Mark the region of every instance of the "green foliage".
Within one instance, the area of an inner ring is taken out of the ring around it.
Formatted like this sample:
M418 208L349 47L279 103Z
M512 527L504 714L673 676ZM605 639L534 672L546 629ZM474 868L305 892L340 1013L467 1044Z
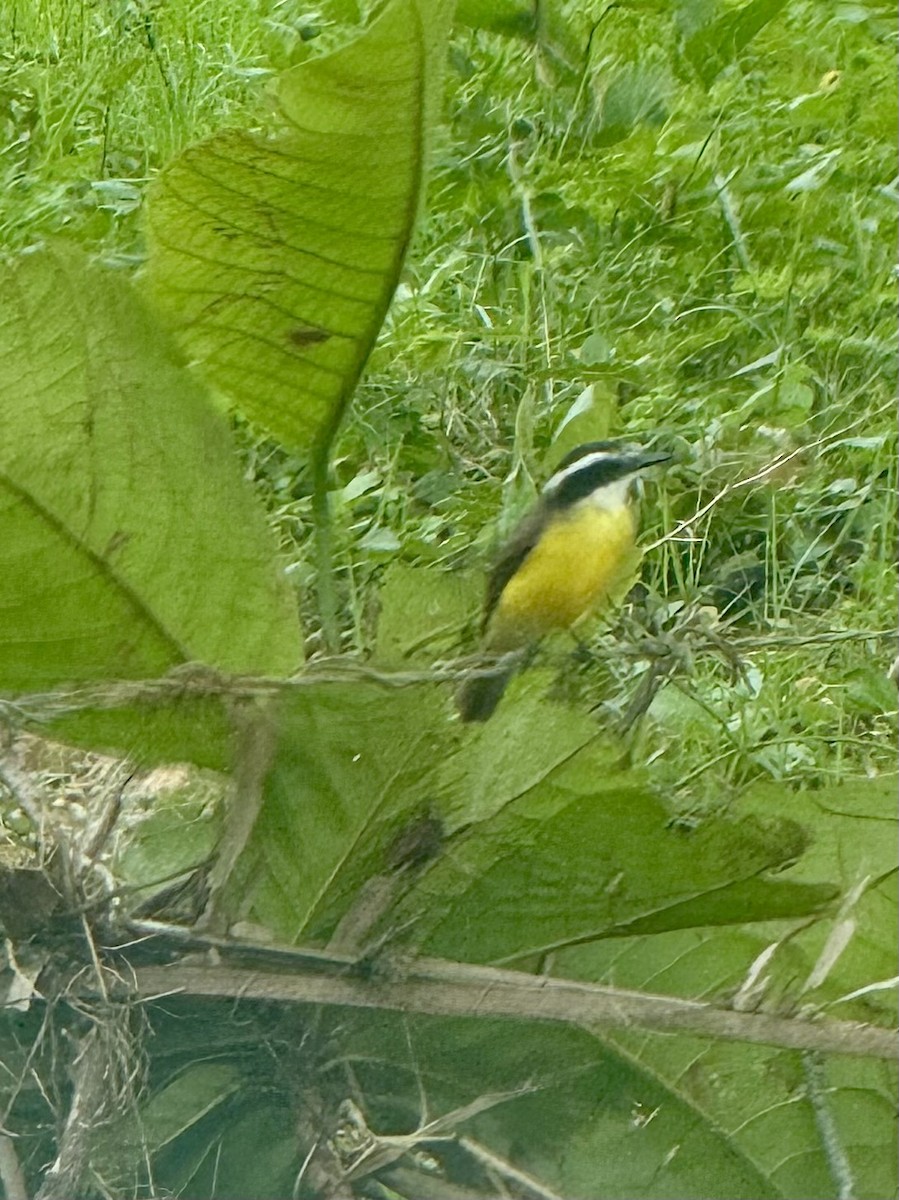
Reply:
M895 1019L896 995L892 989L879 987L865 994L865 986L888 979L895 973L896 946L899 935L897 892L899 885L899 852L896 845L895 781L888 778L857 781L794 795L789 803L791 816L816 832L814 842L786 876L794 880L812 880L824 868L841 887L842 904L831 925L824 923L805 932L797 939L808 959L809 973L803 989L817 1005L836 1005L861 1019ZM769 784L751 789L740 802L739 811L762 815L783 812L783 795ZM850 993L861 990L863 994L852 1004Z
M520 796L540 787L551 773L589 746L596 762L603 755L602 771L615 778L625 770L620 748L604 739L589 716L559 706L547 705L539 694L548 682L543 672L531 671L528 678L512 683L512 703L506 703L485 726L469 728L458 751L440 766L441 794L445 797L444 812L449 832L455 832L473 821L483 822L497 815Z
M491 749L484 753L484 735L458 748L447 731L443 699L431 688L409 688L395 694L358 682L309 686L283 704L277 716L279 743L258 819L229 886L231 918L263 924L285 942L327 938L367 878L391 871L391 849L404 827L424 816L438 821L451 842L390 920L402 927L410 920L416 942L429 952L464 961L497 962L543 954L569 943L643 932L800 916L817 911L835 896L824 871L811 886L763 878L802 853L804 839L798 824L780 820L745 820L738 826L711 822L693 831L671 823L669 810L648 792L646 782L625 773L587 724L573 723L561 708L551 720L545 706L534 706L541 733L525 756L511 729L497 722ZM517 761L505 763L499 749L503 740Z
M0 676L7 691L40 691L61 683L152 678L189 662L228 671L289 673L302 658L293 599L277 569L272 543L253 496L236 471L228 431L199 386L177 362L172 349L123 281L90 265L74 251L59 248L12 260L2 269L3 387L8 402L3 449L2 581L4 620L0 643ZM72 723L71 736L163 754L182 756L193 747L203 762L223 763L224 726L209 704L187 705L146 722L142 714L80 714Z
M456 7L455 17L457 22L510 35L531 35L536 32L537 20L537 13L534 5L524 0L505 0L501 3L488 3L483 0L460 0Z
M138 833L127 840L115 862L116 873L129 888L152 890L180 875L186 874L212 857L221 833L221 822L216 803L218 795L206 793L195 780L191 786L169 795L141 820Z
M335 0L312 16L284 3L76 6L49 0L3 31L1 236L21 246L63 229L120 268L144 257L138 215L148 175L149 287L196 367L290 451L240 424L245 467L268 506L295 579L312 582L309 445L343 430L316 484L330 504L344 649L371 656L370 667L296 681L269 707L274 756L250 787L236 762L239 802L258 801L223 885L220 915L282 941L324 944L354 917L377 989L380 944L762 1012L896 1024L895 689L884 673L895 606L894 278L893 35L881 6L759 0L530 6L462 3L446 69L446 129L433 133L446 10L419 0L392 0L354 42L359 7ZM672 1034L174 997L151 1007L146 1087L91 1149L92 1187L103 1194L324 1195L313 1161L323 1152L359 1195L528 1195L671 1197L892 1196L895 1073L888 1064ZM19 257L3 270L0 373L4 410L0 671L13 705L22 691L161 675L194 660L221 671L289 676L301 657L293 605L217 414L124 281L66 249ZM645 498L646 541L689 523L646 555L641 586L610 633L588 631L576 657L556 640L483 728L463 729L451 718L450 681L377 680L378 671L424 671L456 655L477 626L478 562L560 455L581 440L620 434L670 442L677 462ZM228 710L185 677L183 694L66 714L55 726L70 738L227 769L234 750ZM44 1031L12 1012L0 1035L13 1082L3 1128L34 1133L21 1155L35 1186L57 1151L70 1085ZM204 862L223 822L217 807L191 790L123 833L110 869L139 890ZM610 732L655 679L642 719L623 739ZM434 141L428 209L420 215L428 142ZM304 600L314 647L323 614Z
M57 251L27 256L5 267L3 280L4 392L17 400L8 407L3 451L6 498L2 544L6 553L2 677L6 689L44 688L66 680L153 677L178 664L196 660L226 670L290 671L300 650L287 590L276 574L267 536L251 495L238 478L225 427L122 282L92 267L72 252ZM230 528L226 544L219 535L223 524Z
M444 43L446 4L393 0L364 34L336 52L296 66L280 76L276 98L283 126L274 137L230 130L187 150L164 169L149 196L150 280L154 298L212 381L237 401L242 410L287 444L307 448L316 437L332 440L385 315L403 263L420 204L425 168L426 145Z
M701 1113L625 1055L605 1046L583 1030L554 1030L532 1025L414 1020L368 1018L351 1022L347 1035L368 1093L374 1098L373 1119L382 1113L413 1127L422 1118L408 1107L417 1083L427 1101L429 1117L457 1109L477 1095L495 1098L489 1110L464 1123L465 1134L496 1148L499 1154L547 1184L554 1193L586 1200L597 1195L620 1197L726 1196L735 1198L779 1195L770 1184Z
M678 7L678 18L683 27L691 30L684 42L684 53L693 66L704 86L709 87L720 72L735 60L748 44L785 6L787 0L753 0L734 10L723 4L710 5L704 0L685 0Z
M377 662L383 666L407 667L412 664L428 665L440 657L450 657L458 645L459 631L477 610L481 599L482 581L472 575L440 573L395 562L384 571L378 593L378 611L375 650Z
M811 1100L810 1079L827 1096L837 1145L846 1153L860 1195L887 1196L895 1183L889 1150L895 1118L890 1097L897 1085L894 1064L828 1059L821 1077L816 1079L814 1060L755 1047L727 1045L694 1038L618 1032L603 1036L603 1042L623 1054L634 1070L652 1079L665 1096L689 1107L701 1125L714 1130L721 1143L764 1176L773 1195L836 1195L831 1166L822 1150L822 1135ZM746 963L766 950L765 939L747 933L692 931L645 942L607 943L585 950L566 952L558 969L578 974L578 957L585 976L592 978L599 966L621 986L660 992L719 997L732 980L735 991L745 976ZM643 1119L653 1119L653 1109L640 1107ZM731 1195L723 1187L711 1194Z
M126 754L135 762L144 766L172 762L188 762L198 767L227 771L233 766L233 730L231 717L220 697L191 695L192 670L189 666L184 675L184 695L164 694L156 704L151 697L111 707L106 706L103 695L98 695L96 708L81 700L72 705L60 704L58 716L41 714L40 723L48 734L72 745ZM199 679L209 678L200 673Z
M446 724L442 697L431 687L392 692L358 681L349 685L323 684L302 689L281 705L277 718L279 740L275 758L267 777L262 809L230 886L232 916L258 921L286 942L326 935L363 881L385 867L387 847L406 821L428 809L439 727Z
M897 871L895 788L892 780L872 780L792 795L785 810L783 789L770 784L748 792L739 811L769 816L785 814L815 831L815 842L783 876L785 882L817 879L822 868L837 872L845 900L831 919L800 927L785 936L782 925L672 932L652 939L634 937L564 950L555 965L563 976L588 979L603 977L621 986L713 1000L730 995L736 1007L755 1005L762 994L864 1021L895 1022ZM784 1195L834 1194L826 1160L821 1155L821 1134L811 1102L815 1089L829 1097L837 1145L846 1153L859 1195L886 1196L894 1185L888 1147L894 1115L889 1097L897 1084L894 1065L831 1059L821 1065L745 1047L616 1031L606 1039L698 1111ZM794 1096L794 1103L784 1105L784 1094Z
M802 852L800 827L783 821L764 826L711 822L692 830L672 823L667 808L626 772L610 770L608 751L582 751L505 806L496 818L476 825L454 843L408 898L407 912L419 914L416 936L429 952L458 960L499 963L548 954L570 944L635 933L656 934L673 928L710 926L800 915L817 910L835 895L831 886L797 886L763 878ZM543 752L552 747L552 738L544 737Z

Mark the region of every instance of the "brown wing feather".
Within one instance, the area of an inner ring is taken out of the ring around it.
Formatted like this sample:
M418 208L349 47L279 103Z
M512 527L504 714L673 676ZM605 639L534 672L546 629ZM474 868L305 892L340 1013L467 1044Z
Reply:
M504 589L536 545L545 520L543 505L539 505L520 522L501 551L488 578L481 634L486 633L487 627ZM521 656L507 654L495 669L474 675L465 680L456 697L460 716L463 721L485 722L497 707L507 684L521 664Z
M482 624L482 633L486 631L490 619L498 603L505 586L519 569L536 544L545 521L544 506L540 505L520 522L503 548L491 571L488 581Z

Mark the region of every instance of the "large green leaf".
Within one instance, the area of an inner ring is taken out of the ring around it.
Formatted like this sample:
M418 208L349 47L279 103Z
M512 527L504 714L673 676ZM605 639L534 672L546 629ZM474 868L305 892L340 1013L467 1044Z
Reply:
M231 715L219 695L191 695L188 671L187 688L182 695L171 695L154 702L125 703L116 707L89 704L63 712L57 717L40 716L42 730L69 744L127 754L134 762L144 765L185 762L220 771L227 771L233 766L234 754Z
M362 682L354 684L326 684L302 689L283 703L278 716L279 741L276 758L267 778L261 812L228 887L232 914L262 922L281 940L295 940L329 932L359 886L370 876L388 869L387 850L407 821L432 810L434 768L439 759L437 727L445 722L445 701L435 690L421 687L393 692Z
M171 347L121 278L92 265L72 251L59 248L8 261L0 270L0 380L4 431L0 456L0 686L10 691L36 691L67 682L153 677L190 661L229 671L290 673L300 662L301 648L295 603L277 565L274 544L262 512L239 473L227 429L195 381L177 364ZM136 744L145 732L141 718L115 714L113 739ZM81 730L104 740L103 715Z
M650 1130L659 1118L671 1120L672 1110L689 1112L698 1136L694 1142L669 1140L670 1170L676 1178L678 1158L688 1157L681 1167L689 1169L691 1154L706 1152L710 1141L717 1156L728 1154L748 1174L756 1173L762 1181L758 1195L795 1200L853 1195L880 1199L896 1194L893 1145L895 1114L890 1098L893 1069L887 1062L835 1061L820 1071L820 1090L814 1098L826 1104L837 1131L835 1146L826 1146L810 1095L811 1073L798 1054L761 1047L703 1042L696 1038L624 1035L608 1042L627 1060L636 1080L646 1080L648 1085L632 1093L638 1098L632 1113L633 1132L620 1128L619 1143L623 1155L641 1130ZM584 1125L573 1138L566 1159L568 1185L587 1196L601 1155L608 1150L608 1131L600 1122ZM726 1173L707 1191L662 1190L664 1196L734 1197L736 1180ZM829 1154L835 1150L849 1161L854 1191L840 1191L841 1179ZM644 1176L644 1187L652 1188L650 1177Z
M734 822L710 818L693 829L673 823L668 811L639 778L613 769L602 747L588 747L493 817L464 832L425 876L407 900L409 911L423 912L424 947L429 952L468 961L503 962L553 950L570 943L611 936L796 916L816 911L836 894L829 883L799 884L766 878L764 873L796 858L805 842L799 826L784 820Z
M560 1195L591 1200L597 1196L697 1200L715 1196L744 1200L782 1195L762 1169L691 1099L620 1048L604 1045L584 1030L521 1022L437 1018L350 1009L319 1012L311 1026L303 1016L287 1017L273 1028L272 1009L238 1001L229 1007L168 1001L173 1017L154 1019L156 1056L178 1062L185 1051L213 1062L194 1060L144 1101L144 1144L153 1155L154 1180L184 1194L223 1197L287 1195L314 1138L330 1139L336 1154L345 1149L348 1168L366 1146L341 1137L340 1101L352 1098L372 1137L406 1135L407 1167L426 1171L417 1188L398 1192L409 1196L455 1196L454 1183L467 1182L466 1195L496 1196L496 1177L484 1160L491 1154ZM472 1139L488 1153L479 1159L456 1138ZM418 1158L414 1132L421 1130L426 1154ZM244 1069L244 1087L237 1088L232 1063ZM185 1031L192 1031L197 1047L190 1048ZM296 1087L296 1071L303 1071L303 1087ZM354 1176L360 1188L364 1163Z
M496 718L470 737L451 719L447 691L427 684L395 691L361 680L354 683L310 685L281 703L277 716L278 746L258 820L229 885L229 910L234 918L253 918L286 940L327 935L367 878L389 871L391 846L408 825L426 816L439 822L445 837L451 838L476 820L475 830L490 829L486 819L524 795L538 794L542 782L583 747L598 740L594 724L561 707L526 698L514 708L520 724ZM507 854L501 837L484 834L477 870L492 865ZM602 759L605 771L612 771L618 752L597 746L593 763Z
M140 1132L148 1149L156 1154L165 1146L183 1135L211 1112L227 1103L240 1089L240 1071L233 1063L223 1062L197 1062L180 1072L172 1079L142 1107Z
M381 1134L404 1132L485 1099L484 1111L449 1125L516 1169L526 1171L550 1193L587 1200L603 1197L639 1200L706 1200L712 1196L733 1200L775 1198L781 1194L729 1138L692 1103L629 1056L600 1043L581 1030L528 1023L403 1017L397 1014L341 1013L338 1019L343 1051L353 1064L354 1078L364 1095L369 1126ZM495 1177L488 1176L474 1194L496 1195ZM442 1156L439 1142L430 1146L439 1163Z
M436 659L450 658L459 652L459 631L480 611L483 587L481 578L470 573L441 571L425 567L414 567L402 562L394 562L385 571L378 593L378 613L375 654L379 666L397 668L430 667Z
M541 728L503 729L504 762L518 760L506 779L490 771L489 743L484 732L454 750L458 732L446 719L445 697L427 686L397 692L359 683L309 687L283 704L278 718L279 744L260 815L229 886L231 916L262 922L284 940L327 935L366 878L389 870L389 847L404 825L423 815L440 819L446 840L442 853L390 919L402 926L409 921L427 951L469 961L509 961L595 938L800 916L817 911L836 894L830 883L782 881L765 875L800 855L805 840L799 826L781 819L707 820L694 829L672 823L670 814L639 777L625 772L607 746L575 721L573 737L556 737L564 725L572 733L565 711L543 703Z
M156 1183L172 1189L171 1194L200 1195L232 1200L248 1196L277 1200L288 1193L297 1173L295 1119L284 1100L278 1105L261 1102L259 1092L241 1071L237 1059L214 1062L195 1061L151 1095L141 1107L139 1123L133 1113L127 1113L99 1137L94 1157L108 1178L115 1177L122 1194L130 1194L129 1176L139 1175L141 1168L151 1167Z
M152 811L131 829L127 839L120 839L114 861L116 877L129 889L139 889L144 902L180 874L191 871L211 858L221 835L221 787L213 788L197 778L183 788L155 797Z
M738 810L765 817L782 812L796 817L811 834L811 844L795 865L784 870L784 882L828 877L839 880L849 899L867 877L872 885L852 902L813 924L695 929L595 943L561 951L552 962L557 975L689 998L792 1011L813 1001L831 1015L890 1025L895 1023L895 978L897 971L895 781L876 777L802 793L777 784L758 785L739 802ZM785 1051L641 1032L605 1031L599 1036L690 1104L722 1137L761 1171L780 1196L796 1197L840 1195L833 1155L842 1156L853 1185L852 1195L882 1197L895 1194L895 1069L893 1064L832 1057L819 1066ZM830 1115L831 1133L825 1136L810 1097Z
M681 5L686 11L697 9L701 15L694 23L688 16L685 21L695 26L684 44L685 53L705 87L709 88L717 75L736 58L748 44L785 6L787 0L750 0L737 9L722 4L719 13L710 20L706 20L705 5L694 0Z
M161 174L149 198L150 281L156 302L172 322L193 359L200 360L207 375L247 413L286 443L307 447L311 439L336 428L383 321L411 239L422 196L427 144L451 7L449 0L392 0L362 36L332 54L300 64L281 76L277 98L283 125L274 136L227 130L185 151Z
M891 1063L832 1057L824 1062L822 1079L816 1082L814 1061L784 1050L684 1036L674 1037L646 1032L602 1031L597 1040L617 1050L696 1112L703 1122L764 1175L775 1195L803 1200L807 1197L840 1195L811 1097L824 1104L832 1119L836 1148L847 1158L858 1196L883 1197L895 1194L895 1068ZM785 938L771 958L776 940L785 934L782 929L701 929L600 943L564 951L555 959L554 968L561 976L606 981L621 987L708 1000L719 1004L741 994L740 1003L795 1008L794 994L815 959L795 937Z
M511 683L503 704L487 723L465 727L465 742L441 763L439 778L442 812L449 833L475 822L484 823L512 802L534 791L553 772L589 745L595 762L602 758L607 773L614 777L620 775L622 752L620 747L600 734L590 714L547 702L543 697L549 675L533 669Z
M895 1023L897 1004L895 979L899 971L899 851L897 843L896 780L893 776L861 779L811 791L793 792L774 784L756 786L740 802L740 810L765 817L774 812L788 812L813 833L809 851L786 872L785 880L802 881L826 876L840 883L843 901L831 921L820 922L802 933L799 939L809 969L802 978L804 1000L834 1006L833 1015Z
M297 1158L296 1114L285 1100L276 1105L270 1093L263 1098L254 1092L244 1096L224 1118L191 1131L159 1164L155 1173L155 1182L171 1189L170 1195L201 1196L210 1200L278 1200L293 1194L302 1165Z
M531 788L588 744L601 741L596 724L590 714L547 702L543 697L550 674L533 668L511 683L504 703L488 723L468 725L459 730L462 743L442 758L436 783L441 817L448 835L473 821L482 821ZM396 668L431 665L435 658L459 654L459 630L481 611L483 581L464 572L443 572L396 563L386 571L379 593L376 651L378 665ZM611 769L621 757L622 749L609 741L606 751ZM447 693L459 686L447 683Z

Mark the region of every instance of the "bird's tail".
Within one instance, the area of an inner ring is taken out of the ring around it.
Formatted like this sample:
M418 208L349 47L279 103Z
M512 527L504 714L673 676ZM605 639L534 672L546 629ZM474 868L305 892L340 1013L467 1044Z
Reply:
M518 652L504 654L495 665L474 672L463 682L456 695L456 704L462 722L484 722L493 714L501 699L508 683L523 661L524 655Z

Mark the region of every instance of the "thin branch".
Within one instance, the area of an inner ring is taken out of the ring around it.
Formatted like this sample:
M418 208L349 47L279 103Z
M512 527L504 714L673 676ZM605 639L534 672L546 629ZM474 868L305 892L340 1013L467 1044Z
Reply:
M265 782L273 762L277 746L277 728L271 704L256 699L253 703L232 706L232 725L235 735L233 782L226 805L225 830L218 847L214 864L209 875L207 904L200 920L200 927L214 931L223 931L228 922L227 915L221 911L222 893L251 834L263 803Z
M852 1170L827 1099L827 1087L823 1065L819 1055L807 1052L802 1055L803 1068L806 1080L806 1091L814 1113L816 1125L832 1178L837 1188L837 1200L855 1200L855 1193Z
M0 1179L6 1200L29 1200L26 1179L20 1163L13 1139L8 1134L0 1134Z
M168 965L141 968L136 971L136 989L145 1000L175 994L200 995L304 1004L330 1004L438 1015L549 1021L609 1029L640 1028L805 1050L889 1059L897 1055L896 1031L844 1021L814 1020L756 1012L739 1012L702 1002L427 958L401 963L377 964L366 977L362 963L349 972L345 961L335 960L333 971L323 970L320 957L312 974L277 974L239 966Z
M266 676L228 675L193 663L190 670L179 668L160 678L137 680L113 680L87 686L24 695L12 700L0 700L0 710L5 709L9 717L21 721L48 721L85 709L116 709L133 705L165 704L177 699L222 697L242 700L271 697L331 683L368 682L391 689L434 683L458 683L478 673L489 674L495 670L498 655L478 655L440 663L426 670L384 671L347 657L329 656L310 663L302 673L287 679ZM895 640L895 629L870 630L827 630L814 634L729 637L728 645L734 654L779 650L810 645L832 645L848 642ZM637 659L670 657L672 646L656 638L640 638L593 650L597 660ZM692 652L720 648L720 638L690 630Z
M484 1168L503 1179L512 1183L534 1200L562 1200L561 1197L532 1176L513 1166L511 1162L503 1158L473 1138L463 1136L459 1138L459 1145Z
M34 1200L68 1200L80 1194L80 1186L89 1158L99 1117L107 1111L107 1078L108 1056L100 1027L95 1025L81 1040L72 1067L73 1091L68 1114L58 1145L57 1157L47 1170Z

